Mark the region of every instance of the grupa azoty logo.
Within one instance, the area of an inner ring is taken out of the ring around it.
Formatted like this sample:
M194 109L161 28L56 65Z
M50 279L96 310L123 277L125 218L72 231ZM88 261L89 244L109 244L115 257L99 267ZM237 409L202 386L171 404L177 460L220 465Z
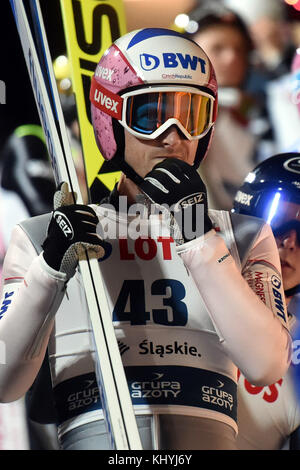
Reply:
M157 399L169 397L167 398L176 398L180 394L181 390L181 383L177 381L173 381L168 379L164 379L164 373L153 372L153 378L149 380L136 381L132 382L131 387L131 398L152 398Z
M217 379L217 384L214 386L207 385L203 385L201 390L202 394L201 399L206 402L216 405L218 407L228 409L232 411L234 403L234 399L233 395L224 389L224 384L221 380Z

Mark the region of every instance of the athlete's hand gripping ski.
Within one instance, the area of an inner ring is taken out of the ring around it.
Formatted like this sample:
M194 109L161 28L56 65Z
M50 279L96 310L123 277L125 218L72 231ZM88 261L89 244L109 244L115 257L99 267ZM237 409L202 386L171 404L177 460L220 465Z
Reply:
M80 259L85 259L86 250L90 258L102 258L105 253L105 243L96 232L98 219L93 209L86 205L74 204L73 193L69 192L68 185L65 181L58 188L54 195L54 210L48 228L47 237L43 244L43 257L49 266L58 271L66 273L68 279L74 275L77 264Z
M200 236L211 230L212 224L208 215L207 198L207 193L206 188L199 174L195 168L183 161L175 158L168 158L155 166L152 171L145 176L144 180L139 186L143 193L153 202L161 206L171 214L171 224L174 224L174 238L178 243L187 242Z

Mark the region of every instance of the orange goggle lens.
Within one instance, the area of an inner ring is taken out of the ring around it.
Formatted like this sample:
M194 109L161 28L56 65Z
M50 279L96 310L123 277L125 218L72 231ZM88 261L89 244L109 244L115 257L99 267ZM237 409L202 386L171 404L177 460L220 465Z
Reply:
M195 93L179 91L162 91L139 94L127 97L125 120L127 126L131 129L139 133L148 135L153 133L169 119L177 119L192 137L197 137L204 133L210 126L212 117L213 99L214 98Z

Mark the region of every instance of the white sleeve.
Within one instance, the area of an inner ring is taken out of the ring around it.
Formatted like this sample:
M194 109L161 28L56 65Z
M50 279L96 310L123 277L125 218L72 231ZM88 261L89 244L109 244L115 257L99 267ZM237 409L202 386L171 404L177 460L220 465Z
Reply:
M43 360L53 326L54 316L59 306L64 294L66 275L50 268L45 262L42 256L37 255L31 243L19 225L13 231L11 241L4 262L3 271L0 316L0 343L4 352L0 366L0 402L14 401L24 395L33 382L39 370Z
M178 251L191 274L202 296L225 351L249 381L253 384L261 386L273 383L280 379L285 373L290 362L291 340L288 330L287 315L281 279L280 261L275 241L270 227L265 224L249 254L247 262L241 275L222 238L213 229L200 239L194 240L178 247ZM255 281L257 275L259 282Z

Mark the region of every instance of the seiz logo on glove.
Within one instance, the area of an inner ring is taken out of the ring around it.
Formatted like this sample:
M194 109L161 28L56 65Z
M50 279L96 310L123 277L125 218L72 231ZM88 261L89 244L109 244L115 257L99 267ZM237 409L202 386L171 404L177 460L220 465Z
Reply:
M208 215L207 198L206 188L199 174L195 168L185 162L175 158L166 158L164 161L156 165L145 177L142 183L139 184L141 191L154 203L159 206L164 213L168 213L171 218L170 222L172 231L172 236L178 244L184 243L199 237L212 229L212 224Z
M56 210L54 214L53 215L54 220L56 221L63 233L66 237L68 240L72 240L74 237L74 231L70 221L69 220L63 213L57 210Z
M107 245L105 241L100 238L96 231L98 219L94 210L90 207L86 205L72 203L73 196L68 190L68 183L63 183L54 194L54 210L48 228L47 237L42 246L44 250L43 256L47 264L54 269L66 273L68 279L74 275L78 260L86 258L86 251L90 258L104 258Z
M177 207L177 210L179 210L179 205L181 209L186 209L186 208L195 204L204 204L205 202L206 197L204 193L196 193L191 195L186 198L183 199L176 204L175 207Z

